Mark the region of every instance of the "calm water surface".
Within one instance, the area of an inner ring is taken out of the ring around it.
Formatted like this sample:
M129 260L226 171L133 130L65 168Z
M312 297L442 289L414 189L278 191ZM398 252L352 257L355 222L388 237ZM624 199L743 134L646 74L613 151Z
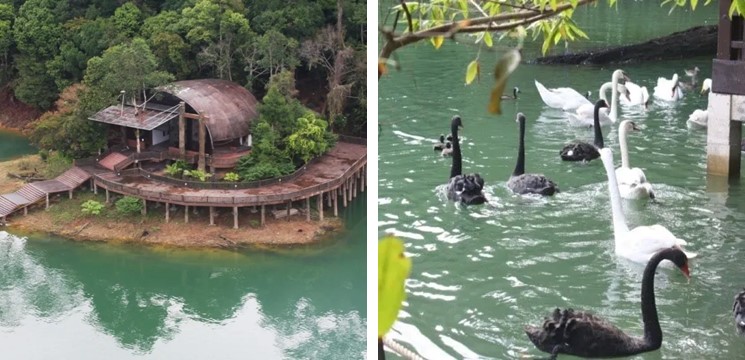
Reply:
M36 151L25 137L15 133L6 131L0 129L0 161L11 159L23 155L36 152Z
M466 64L475 57L476 48L447 43L437 52L429 46L410 47L397 53L404 69L380 80L379 117L383 129L379 139L379 233L395 233L404 239L414 265L407 286L408 298L391 335L428 359L497 359L546 357L534 348L522 331L525 324L539 324L554 307L571 307L599 313L633 335L642 335L639 298L642 267L614 256L611 219L605 172L599 160L586 165L560 162L558 151L566 143L574 139L593 140L591 130L569 128L563 113L545 108L532 81L537 79L549 87L570 86L579 91L596 90L617 68L521 65L508 84L522 88L522 98L517 102L504 103L504 115L497 117L485 113L492 74L482 74L482 84L463 87ZM692 279L689 284L678 271L660 270L656 279L657 301L664 338L662 349L633 359L737 359L745 355L745 340L736 335L731 316L732 297L745 285L745 271L742 266L745 226L745 189L738 184L727 188L706 179L705 166L706 131L688 131L685 122L692 110L706 107L706 98L690 92L678 105L654 103L647 112L621 110L622 119L634 119L644 130L629 136L631 165L642 167L655 189L659 203L624 203L630 225L664 224L675 234L689 241L689 248L700 255L691 263ZM656 2L622 2L617 13L600 8L599 12L580 11L577 19L597 41L626 42L686 28L716 18L714 6L696 14L680 12L669 18ZM431 151L436 137L449 131L450 117L460 113L464 123L463 136L464 172L478 172L486 179L488 206L459 207L445 200L440 191L449 174L450 161ZM504 185L515 165L518 126L514 121L517 110L527 114L527 171L546 174L559 184L563 192L550 199L513 196ZM712 61L706 58L623 66L632 80L652 90L658 76L669 77L697 64L708 78ZM604 133L619 165L617 129L607 128ZM482 69L492 68L498 54L481 53ZM655 26L626 26L631 21Z
M366 342L366 272L365 267L366 201L361 196L342 212L346 221L345 230L336 238L316 246L274 251L253 251L190 250L80 243L45 236L21 237L0 230L0 347L3 359L304 359L358 359L364 357ZM17 140L0 133L0 144Z

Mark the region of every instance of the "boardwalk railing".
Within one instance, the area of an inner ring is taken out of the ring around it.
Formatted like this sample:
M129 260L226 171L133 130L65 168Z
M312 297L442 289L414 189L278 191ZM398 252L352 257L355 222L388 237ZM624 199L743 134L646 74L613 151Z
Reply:
M236 206L240 207L262 205L278 204L314 196L337 188L366 165L367 157L365 154L340 176L330 181L303 189L287 193L280 194L252 195L243 194L237 197L231 195L223 196L201 196L185 195L144 190L105 179L100 176L96 176L96 183L100 186L121 194L136 196L147 200L185 205L202 206L231 207ZM124 175L136 175L141 170L135 169L125 170Z

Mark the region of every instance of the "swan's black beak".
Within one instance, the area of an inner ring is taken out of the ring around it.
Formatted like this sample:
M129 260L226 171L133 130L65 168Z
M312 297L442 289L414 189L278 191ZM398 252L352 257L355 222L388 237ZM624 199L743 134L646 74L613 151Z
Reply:
M623 78L622 78L624 85L626 81L631 82L631 80L625 72L623 72Z

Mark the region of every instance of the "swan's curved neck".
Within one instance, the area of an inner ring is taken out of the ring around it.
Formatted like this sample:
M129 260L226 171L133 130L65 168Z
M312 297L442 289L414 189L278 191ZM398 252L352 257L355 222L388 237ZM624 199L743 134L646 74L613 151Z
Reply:
M600 127L599 115L600 107L599 103L594 106L594 115L593 113L594 118L593 122L594 130L594 145L599 149L603 148L604 146L602 131Z
M518 156L516 165L514 170L511 176L517 176L521 175L525 173L525 152L524 145L525 125L525 121L520 119L519 124L519 141Z
M616 243L621 236L629 231L623 211L622 207L620 194L617 181L612 157L610 160L603 159L603 163L608 177L608 188L610 197L614 232L614 236Z
M602 84L599 90L599 98L607 102L608 104L608 100L606 95L607 91L611 89L612 85L612 82L607 82Z
M627 139L627 132L626 127L622 125L619 129L619 143L621 154L622 167L626 168L630 167L628 156Z
M611 97L610 112L609 116L612 121L616 123L618 116L618 80L616 76L612 76L611 89L612 93Z
M636 349L640 352L654 350L660 348L662 341L662 332L659 322L654 291L654 278L656 270L660 262L667 258L668 251L663 251L656 254L651 258L646 266L643 274L641 292L641 306L642 318L644 325L644 340L638 345L642 348Z
M452 140L452 160L450 178L460 175L462 175L462 160L461 151L459 143L458 132L458 126L456 125L451 126Z

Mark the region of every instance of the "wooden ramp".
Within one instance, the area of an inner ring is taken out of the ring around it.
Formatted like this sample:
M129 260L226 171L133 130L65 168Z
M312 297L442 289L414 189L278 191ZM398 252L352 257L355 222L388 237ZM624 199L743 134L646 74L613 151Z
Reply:
M112 152L99 161L99 164L105 168L114 171L114 167L118 164L123 162L123 161L127 160L127 156L121 153L117 152Z
M69 192L78 187L90 178L91 174L76 166L52 180L48 180L26 184L16 192L0 195L0 217L4 218L17 210L24 209L28 206L44 199L48 200L50 194L62 192Z

